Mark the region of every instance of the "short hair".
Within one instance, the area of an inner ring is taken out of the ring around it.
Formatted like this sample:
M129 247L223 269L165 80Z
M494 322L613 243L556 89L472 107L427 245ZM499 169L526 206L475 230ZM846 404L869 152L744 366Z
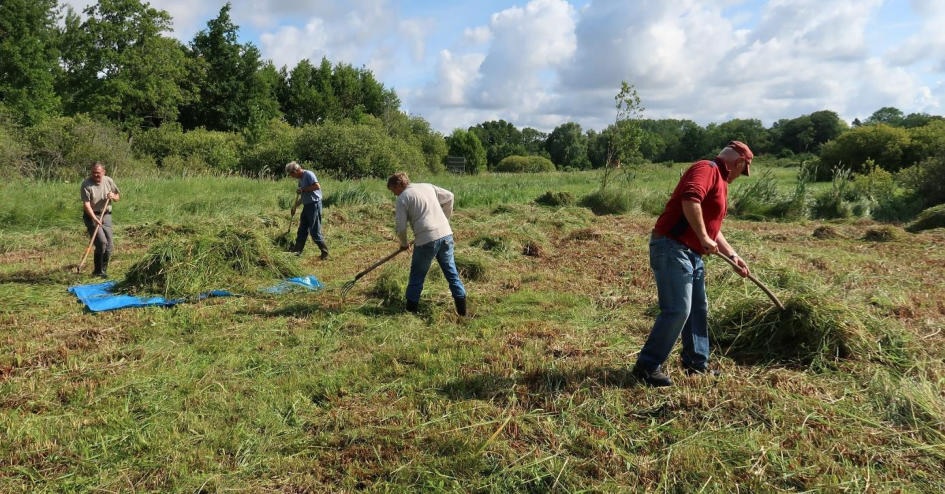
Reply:
M285 165L285 171L287 174L291 174L296 172L302 169L302 168L296 161L292 161Z
M387 181L387 188L389 189L395 186L407 187L410 183L410 180L406 172L396 172L389 177Z

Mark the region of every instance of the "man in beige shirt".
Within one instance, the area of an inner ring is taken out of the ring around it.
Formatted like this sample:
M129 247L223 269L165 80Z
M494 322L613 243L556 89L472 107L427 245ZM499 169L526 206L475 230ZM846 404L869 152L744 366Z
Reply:
M411 184L406 172L398 172L388 178L387 187L397 197L395 212L395 230L399 240L401 249L409 249L407 233L408 224L412 229L414 236L414 246L408 283L405 294L407 311L418 312L419 302L426 275L433 260L436 259L449 285L457 313L461 316L466 316L466 292L456 267L454 256L454 243L449 219L452 214L454 195L449 191L428 183Z

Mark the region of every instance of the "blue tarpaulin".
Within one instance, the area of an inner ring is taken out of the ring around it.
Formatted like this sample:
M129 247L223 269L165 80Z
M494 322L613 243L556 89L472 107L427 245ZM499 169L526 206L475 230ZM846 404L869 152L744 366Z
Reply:
M117 294L112 292L116 281L109 281L101 283L75 286L68 288L69 292L75 295L90 311L95 312L114 310L128 308L154 306L168 307L187 301L200 300L211 297L231 296L235 294L225 290L215 290L200 294L195 297L189 297L170 299L158 296L136 296L124 294ZM300 287L310 290L322 289L322 285L315 276L309 275L308 276L289 278L274 286L262 289L268 293L279 294L284 293L295 287Z

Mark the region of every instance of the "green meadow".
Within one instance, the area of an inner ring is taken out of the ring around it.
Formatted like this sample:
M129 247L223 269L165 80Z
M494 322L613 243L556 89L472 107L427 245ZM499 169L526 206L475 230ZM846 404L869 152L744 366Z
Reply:
M260 275L239 286L237 296L191 301L167 308L152 307L90 313L66 289L100 281L75 270L89 242L81 222L78 183L13 181L0 187L0 492L524 492L944 492L945 452L945 229L908 233L901 226L865 220L755 221L747 215L727 218L723 231L758 276L789 309L777 313L764 293L718 259L707 259L714 364L724 373L718 378L685 376L674 353L667 365L676 386L658 390L639 385L629 373L658 308L647 252L648 233L685 164L614 173L609 186L625 195L628 207L620 214L597 215L580 200L599 188L601 172L418 177L454 191L456 253L469 293L470 317L456 317L444 278L432 268L417 315L402 311L410 255L400 255L359 280L344 298L340 289L360 271L398 248L393 229L393 198L381 180L344 181L320 176L325 193L324 229L332 257L322 262L311 244L300 258L284 254L302 272L319 277L324 289L274 295L260 290L281 280ZM294 181L220 177L115 177L123 196L114 208L116 248L109 274L118 282L157 245L172 238L184 242L221 228L242 228L275 239L296 228L287 206L294 197ZM794 190L798 168L759 168L733 190L765 176L785 195ZM550 192L575 199L551 205L535 200Z

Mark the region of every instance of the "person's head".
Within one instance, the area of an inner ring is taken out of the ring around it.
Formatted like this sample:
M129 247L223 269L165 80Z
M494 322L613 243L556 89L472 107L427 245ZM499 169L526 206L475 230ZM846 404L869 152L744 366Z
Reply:
M389 177L387 181L387 188L395 195L399 196L410 183L408 175L404 172L396 172Z
M302 173L302 168L295 160L286 164L285 168L285 172L289 175L296 178Z
M718 157L723 160L728 170L728 176L727 181L731 182L736 178L741 175L749 176L749 170L751 162L753 158L753 154L749 147L742 141L731 141L719 152Z
M94 162L90 167L90 177L96 184L100 184L106 174L106 170L101 162Z

